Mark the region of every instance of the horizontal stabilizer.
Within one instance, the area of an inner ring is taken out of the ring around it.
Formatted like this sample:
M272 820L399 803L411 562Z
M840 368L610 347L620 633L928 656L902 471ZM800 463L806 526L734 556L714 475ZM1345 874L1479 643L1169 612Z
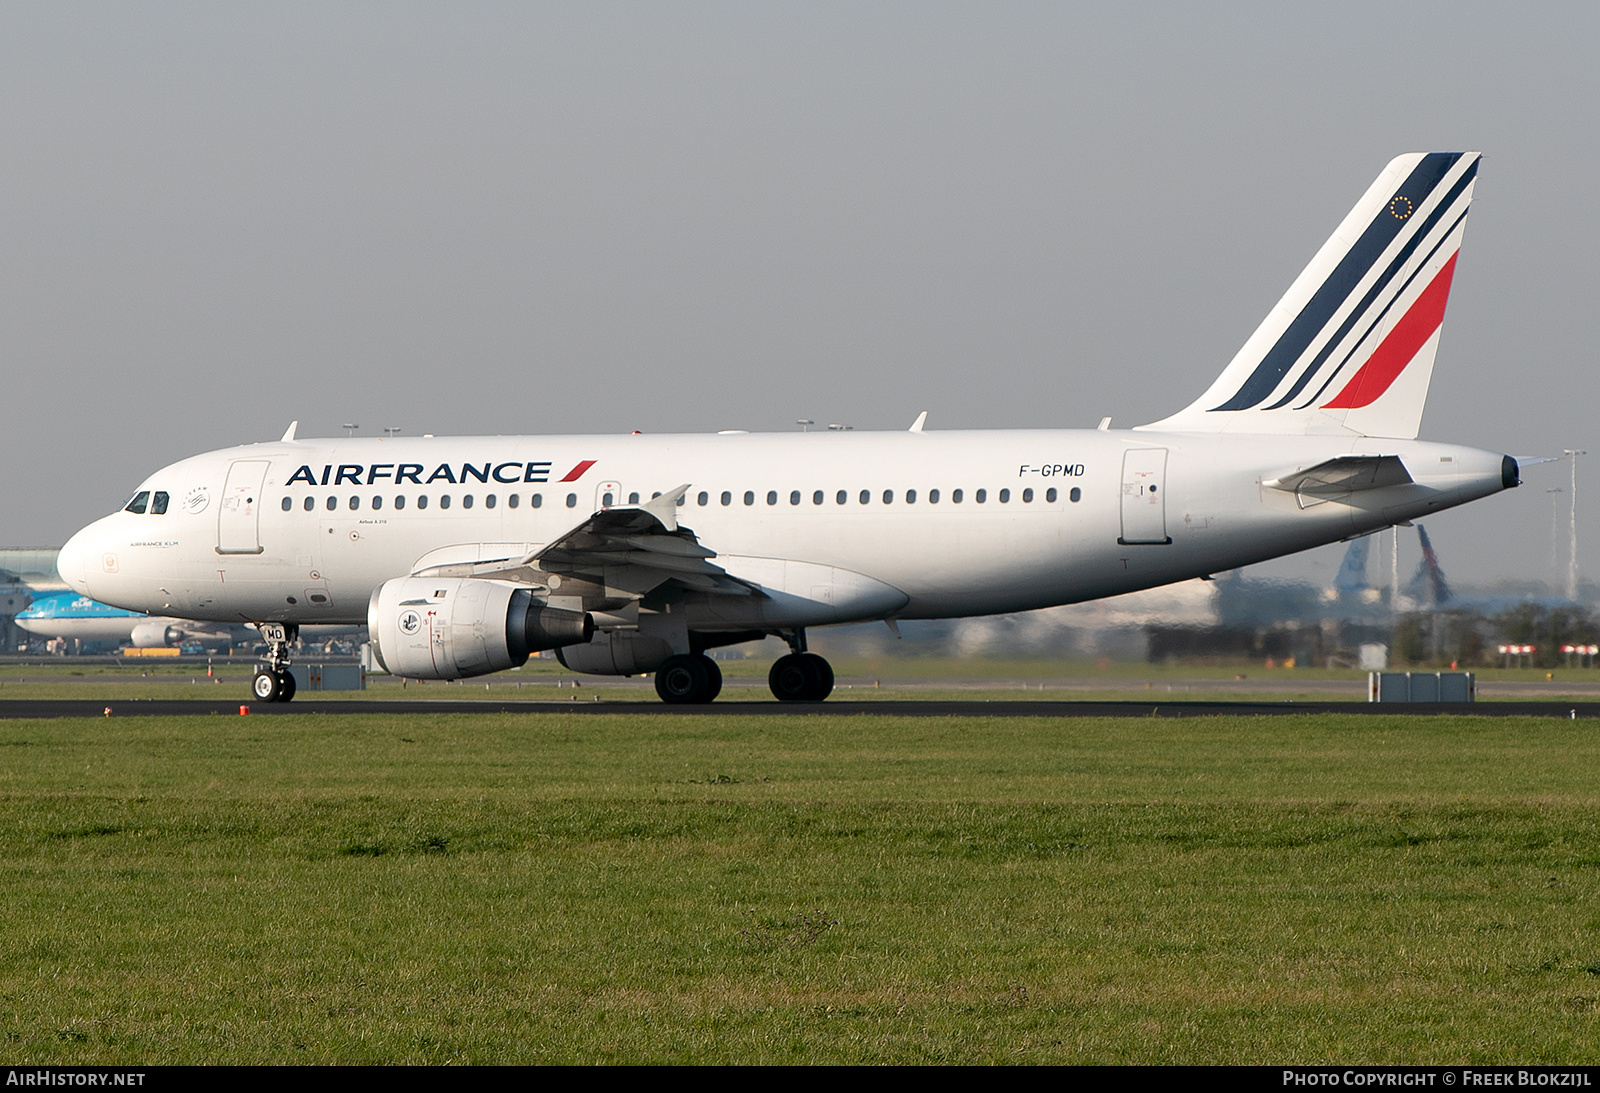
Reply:
M1297 471L1262 483L1267 487L1296 493L1329 496L1406 484L1414 481L1398 456L1348 455L1334 458L1304 470Z

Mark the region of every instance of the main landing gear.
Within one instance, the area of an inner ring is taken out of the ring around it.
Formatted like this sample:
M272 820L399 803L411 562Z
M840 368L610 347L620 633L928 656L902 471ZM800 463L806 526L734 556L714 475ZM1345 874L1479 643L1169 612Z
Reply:
M791 653L778 659L769 671L769 688L780 702L820 702L827 698L834 686L834 675L830 664L821 656L807 652L805 631L802 627L791 631L777 634L789 643Z
M655 672L655 687L660 698L670 704L702 704L712 702L720 692L722 685L722 675L715 661L702 654L669 656Z
M804 630L781 633L793 652L778 659L771 668L768 679L770 689L778 700L788 702L819 702L827 698L834 686L833 670L825 658L806 651ZM669 656L655 672L655 687L660 698L670 704L704 704L714 700L722 689L722 674L716 662L703 654Z
M819 655L808 653L792 653L776 660L769 672L769 687L778 701L797 702L818 702L827 698L833 688L834 676L828 661Z
M288 670L289 646L298 636L297 624L260 623L255 625L269 645L268 663L257 670L252 682L252 691L255 698L263 702L288 702L294 697L296 689L295 677Z

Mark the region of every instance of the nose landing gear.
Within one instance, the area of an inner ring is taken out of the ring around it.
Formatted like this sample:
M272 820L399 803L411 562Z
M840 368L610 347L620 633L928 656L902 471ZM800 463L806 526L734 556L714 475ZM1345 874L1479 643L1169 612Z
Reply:
M252 691L256 699L263 702L288 702L293 698L296 690L295 679L288 669L289 646L298 636L298 626L294 624L270 623L256 623L256 627L269 646L268 664L257 670L252 682Z

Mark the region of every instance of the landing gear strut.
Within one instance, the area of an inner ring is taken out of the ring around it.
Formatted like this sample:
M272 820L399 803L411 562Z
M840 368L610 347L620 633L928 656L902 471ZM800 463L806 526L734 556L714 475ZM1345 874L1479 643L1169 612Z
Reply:
M667 658L658 668L655 674L655 686L660 699L670 704L702 704L712 702L720 692L722 685L722 674L715 662L702 654L689 655L675 655Z
M268 664L257 670L252 682L252 691L256 699L263 702L288 702L293 698L296 690L295 679L288 669L289 646L298 636L297 624L257 623L256 627L269 646Z
M792 652L776 661L769 672L769 687L778 701L797 702L818 702L827 698L834 686L834 675L830 664L821 656L807 652L804 629L797 629L789 633L779 635L789 643Z

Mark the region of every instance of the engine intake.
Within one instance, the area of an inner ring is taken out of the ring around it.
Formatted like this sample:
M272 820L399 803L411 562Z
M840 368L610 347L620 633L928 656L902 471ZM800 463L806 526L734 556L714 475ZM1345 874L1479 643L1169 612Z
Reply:
M368 625L371 644L380 664L393 675L418 679L455 679L487 674L524 664L532 652L589 642L595 626L589 613L548 607L527 589L500 582L472 578L408 577L390 580L375 590L369 602Z

